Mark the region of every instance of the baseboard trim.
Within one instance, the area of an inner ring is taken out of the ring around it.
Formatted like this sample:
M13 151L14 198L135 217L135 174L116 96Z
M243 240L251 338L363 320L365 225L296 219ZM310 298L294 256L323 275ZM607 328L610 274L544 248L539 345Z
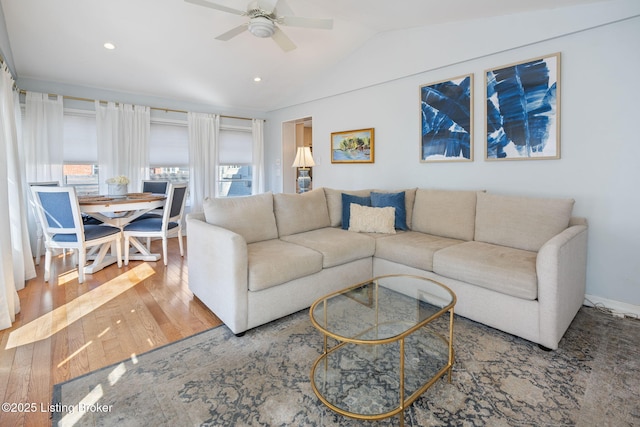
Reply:
M599 307L604 308L611 312L611 314L617 317L631 317L640 318L640 305L634 305L593 295L585 295L584 305L591 307Z

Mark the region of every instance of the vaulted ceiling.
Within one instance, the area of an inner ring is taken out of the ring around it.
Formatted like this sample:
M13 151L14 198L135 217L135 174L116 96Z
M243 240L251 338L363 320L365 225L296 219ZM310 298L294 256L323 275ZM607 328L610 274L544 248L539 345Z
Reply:
M271 38L259 38L246 31L227 41L216 40L217 36L248 21L246 17L178 0L0 0L4 13L11 51L18 82L45 82L108 90L234 109L268 111L282 106L288 96L346 58L371 38L382 32L456 21L461 21L597 2L593 0L292 0L276 4L276 9L292 11L295 16L333 19L332 30L281 26L283 31L297 47L286 53ZM250 0L210 0L220 6L245 11ZM277 0L259 0L264 9L271 8ZM112 42L117 48L109 51L103 47L104 42ZM253 82L258 75L263 81Z

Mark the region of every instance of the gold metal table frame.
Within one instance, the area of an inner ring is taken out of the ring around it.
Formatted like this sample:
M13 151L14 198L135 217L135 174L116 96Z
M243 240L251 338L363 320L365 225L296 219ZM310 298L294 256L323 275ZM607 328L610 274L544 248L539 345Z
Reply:
M313 324L324 336L324 349L311 368L311 386L318 398L327 406L341 415L364 420L377 420L400 415L400 424L404 426L404 410L446 373L450 383L454 361L453 336L455 294L445 285L424 277L408 275L381 276L328 295L314 302L310 309L310 317ZM449 312L449 320L445 322L444 314Z

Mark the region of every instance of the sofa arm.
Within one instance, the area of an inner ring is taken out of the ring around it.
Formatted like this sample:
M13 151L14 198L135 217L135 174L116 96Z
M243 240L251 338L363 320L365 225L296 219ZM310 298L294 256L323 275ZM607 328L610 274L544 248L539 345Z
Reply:
M188 256L188 281L190 290L217 316L236 334L243 332L247 329L248 320L248 254L246 241L242 236L227 229L206 223L199 215L187 215L188 236L187 240Z
M588 230L586 225L573 225L563 231L544 244L538 253L536 265L538 281L538 299L540 306L540 344L552 349L556 349L560 340L566 331L584 301L586 283L587 237Z

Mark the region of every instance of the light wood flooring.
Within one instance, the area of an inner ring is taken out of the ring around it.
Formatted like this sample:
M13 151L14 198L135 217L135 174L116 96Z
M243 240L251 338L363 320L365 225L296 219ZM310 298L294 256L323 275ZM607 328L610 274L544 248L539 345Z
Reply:
M50 283L43 281L44 260L36 267L38 276L28 282L25 288L19 292L21 309L12 328L0 332L0 395L4 404L0 414L0 426L47 426L51 424L49 412L53 385L181 339L221 324L220 320L188 290L187 253L183 259L179 253L177 239L170 239L167 268L162 261L152 262L131 261L128 267L119 268L115 264L93 275L87 275L84 284L79 284L71 255L54 257ZM161 240L152 242L152 252L161 252Z

